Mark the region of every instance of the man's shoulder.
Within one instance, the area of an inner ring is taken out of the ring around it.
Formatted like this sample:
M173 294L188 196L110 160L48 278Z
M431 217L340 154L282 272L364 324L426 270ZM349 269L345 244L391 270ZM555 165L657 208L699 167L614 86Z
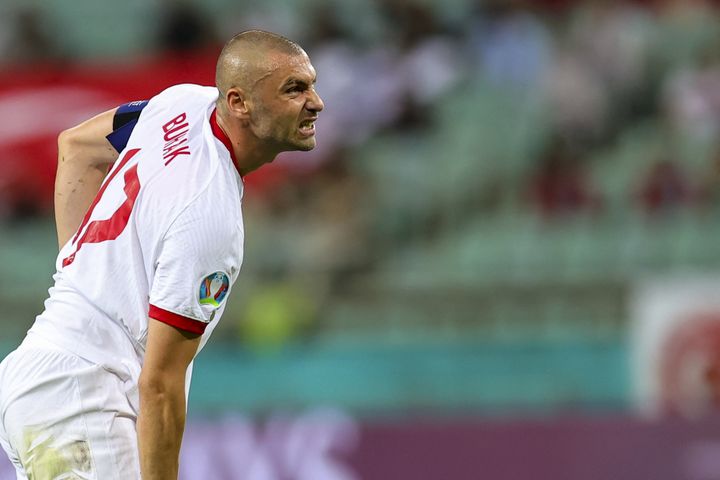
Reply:
M191 84L181 84L170 87L151 99L144 109L134 130L132 140L152 158L165 167L172 166L172 170L198 156L207 156L206 138L210 129L208 122L217 97L217 88Z
M181 84L170 87L152 99L144 111L141 119L140 132L137 137L138 145L144 148L149 160L143 170L147 172L150 190L145 195L160 191L164 197L176 199L188 195L192 196L212 183L224 182L223 175L218 175L218 170L222 163L217 151L209 120L217 95L217 88L190 84Z
M171 102L183 101L190 102L194 100L202 102L211 102L217 100L218 92L216 87L198 85L186 83L187 84L179 84L168 87L153 98L154 102L170 101Z

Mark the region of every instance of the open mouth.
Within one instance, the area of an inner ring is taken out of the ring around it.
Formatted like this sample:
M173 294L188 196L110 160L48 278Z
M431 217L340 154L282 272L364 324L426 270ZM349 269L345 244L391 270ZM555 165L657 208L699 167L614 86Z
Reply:
M299 126L300 133L306 136L310 136L314 135L315 131L315 124L316 118L311 118L313 119L308 119L301 122Z

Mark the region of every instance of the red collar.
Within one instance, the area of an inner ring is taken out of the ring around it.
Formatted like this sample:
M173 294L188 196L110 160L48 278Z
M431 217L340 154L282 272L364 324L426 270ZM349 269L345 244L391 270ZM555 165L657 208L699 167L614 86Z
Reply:
M225 145L238 172L241 172L236 158L232 144L230 140L226 134L219 125L217 121L217 112L215 108L211 115L210 119L210 123L212 131L215 137L221 141Z

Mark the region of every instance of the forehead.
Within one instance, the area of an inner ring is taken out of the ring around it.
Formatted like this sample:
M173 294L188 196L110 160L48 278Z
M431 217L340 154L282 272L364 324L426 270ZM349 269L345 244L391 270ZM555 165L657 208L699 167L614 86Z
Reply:
M270 57L271 72L268 78L275 85L286 83L293 80L303 81L307 83L315 82L316 72L307 55L302 54L294 55L277 54Z

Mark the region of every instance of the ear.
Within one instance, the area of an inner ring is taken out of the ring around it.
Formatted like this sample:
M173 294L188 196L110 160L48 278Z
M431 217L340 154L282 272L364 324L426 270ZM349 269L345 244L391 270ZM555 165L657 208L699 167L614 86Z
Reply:
M246 119L249 117L251 106L249 98L243 90L234 87L227 90L225 99L228 110L231 116L233 116L239 119Z

